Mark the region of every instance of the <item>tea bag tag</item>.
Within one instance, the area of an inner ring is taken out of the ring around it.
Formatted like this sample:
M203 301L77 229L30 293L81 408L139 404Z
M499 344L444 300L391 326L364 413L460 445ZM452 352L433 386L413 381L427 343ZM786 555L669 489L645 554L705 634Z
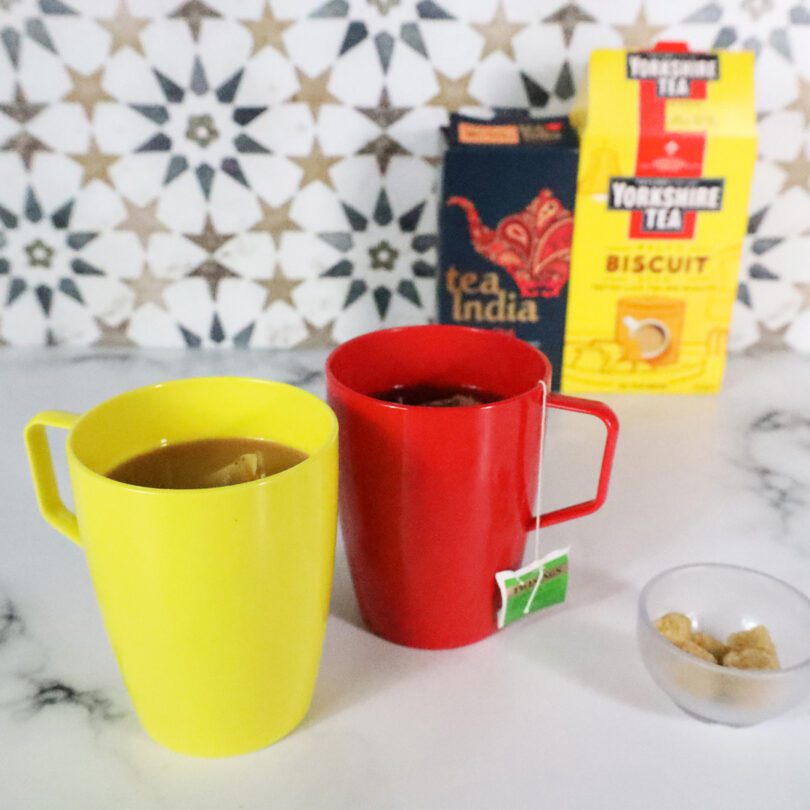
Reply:
M568 581L568 557L569 547L553 551L521 568L516 571L507 570L496 573L496 579L501 597L501 607L498 612L497 621L499 629L519 619L543 609L563 602L566 597Z
M569 547L552 551L541 557L540 552L541 479L542 471L543 445L546 425L547 388L545 381L541 381L543 396L541 409L540 460L535 505L535 524L533 532L533 561L517 570L506 570L496 573L496 580L501 596L501 606L497 615L497 625L499 629L525 616L564 601L567 592L568 578L568 559Z

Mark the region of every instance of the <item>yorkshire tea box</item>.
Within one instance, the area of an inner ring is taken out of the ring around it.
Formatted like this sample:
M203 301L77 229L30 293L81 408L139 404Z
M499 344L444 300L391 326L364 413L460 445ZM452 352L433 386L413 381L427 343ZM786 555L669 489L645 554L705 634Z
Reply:
M715 392L721 386L732 306L736 294L740 253L746 226L749 191L756 152L753 71L753 54L745 52L693 53L680 43L666 43L647 53L604 49L590 55L587 98L573 113L581 141L562 383L565 391Z
M540 348L550 359L553 369L552 387L559 388L567 300L578 151L577 135L566 118L536 119L518 110L499 112L495 117L483 121L454 114L446 131L439 216L439 246L438 313L440 322L508 331Z

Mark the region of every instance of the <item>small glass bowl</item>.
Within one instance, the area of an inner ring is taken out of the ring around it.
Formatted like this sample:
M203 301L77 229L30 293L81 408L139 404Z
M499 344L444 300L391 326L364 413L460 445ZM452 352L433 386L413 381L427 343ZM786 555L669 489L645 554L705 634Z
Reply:
M657 575L642 590L639 600L637 635L642 658L653 679L683 711L701 720L736 726L752 725L776 716L801 703L810 693L810 599L787 583L751 569L731 565L706 563L680 566ZM732 633L762 624L767 627L773 638L782 669L773 671L736 669L706 662L681 650L659 633L654 623L657 618L671 611L687 614L693 622L693 629L709 633L723 641Z

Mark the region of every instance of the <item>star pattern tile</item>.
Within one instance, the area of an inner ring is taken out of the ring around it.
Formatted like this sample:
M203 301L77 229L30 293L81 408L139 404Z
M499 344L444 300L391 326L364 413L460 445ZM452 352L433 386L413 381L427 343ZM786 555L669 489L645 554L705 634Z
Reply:
M334 264L322 273L322 278L346 287L343 310L336 320L336 329L342 339L358 331L351 314L365 312L364 318L373 317L368 325L377 328L391 324L392 312L396 309L421 308L435 281L435 237L427 230L432 226L426 213L427 199L406 210L399 210L399 200L395 197L393 203L386 189L382 187L367 214L344 202L346 229L320 233L320 238L338 252Z
M402 118L410 109L406 107L396 107L391 104L387 88L383 87L377 105L372 107L360 107L358 110L381 128L386 129L394 124Z
M271 206L263 200L259 199L259 204L261 212L261 216L259 220L251 226L253 231L266 231L276 235L280 235L285 232L291 231L300 230L299 226L291 217L290 211L291 207L291 202L275 207Z
M369 44L373 48L382 72L387 74L397 51L404 45L424 57L429 57L423 26L454 19L453 15L435 0L423 0L415 5L416 14L392 13L397 5L389 0L379 0L378 15L363 14L361 10L365 4L351 3L346 0L328 0L309 14L312 19L344 20L346 26L343 32L338 57Z
M800 112L804 115L806 121L810 120L810 81L801 76L797 76L797 94L795 99L784 108L787 110L794 110Z
M499 51L514 60L515 56L512 44L514 36L524 28L523 24L510 22L507 17L502 0L498 4L494 17L485 23L473 24L473 28L484 38L484 46L479 58L483 60L492 53Z
M122 48L129 48L143 55L144 51L141 39L141 33L149 24L149 18L133 16L125 0L120 0L112 17L99 21L99 25L108 32L111 38L110 47L110 54L114 54ZM130 5L136 0L129 0Z
M654 45L662 31L665 31L667 26L661 25L653 25L648 21L645 8L642 3L633 22L628 25L618 25L614 26L621 36L624 47L632 50L650 47Z
M233 233L220 233L214 226L210 216L207 216L202 232L197 234L183 234L185 238L205 252L207 256L187 275L194 278L203 278L207 283L209 287L211 298L216 299L218 289L221 281L227 278L239 278L238 274L228 267L214 255L234 237Z
M457 79L450 78L437 70L436 75L436 80L439 86L439 92L429 100L429 104L443 107L454 112L465 106L476 106L480 103L469 91L469 85L473 77L473 72L471 71Z
M132 231L137 237L144 249L148 247L150 237L157 232L166 231L165 227L158 217L156 212L159 202L155 200L147 206L138 206L124 198L123 203L126 210L126 217L116 226L119 231Z
M82 167L83 175L82 185L86 185L93 180L99 180L106 183L112 187L113 183L108 173L110 168L118 159L118 155L104 153L99 147L94 137L87 151L69 155Z
M31 168L35 154L40 151L48 151L48 147L40 140L30 133L27 126L46 109L46 105L41 103L35 104L29 101L27 95L18 82L16 86L13 100L5 103L0 103L0 112L19 125L18 131L10 137L0 146L0 150L16 152L27 169Z
M307 324L308 328L308 335L302 342L298 344L298 348L316 348L327 347L336 345L336 341L333 333L335 324L331 322L321 327L317 327Z
M562 35L566 47L570 46L579 24L584 23L592 23L596 21L594 17L582 9L575 3L568 3L544 18L542 22L551 23L559 25Z
M303 157L295 157L291 159L304 171L299 184L302 189L311 183L319 181L327 185L332 185L331 171L334 165L341 161L341 157L326 156L322 150L320 144L316 142L309 154Z
M0 220L6 227L0 247L0 273L8 282L3 314L4 337L13 344L19 341L18 331L23 328L45 346L55 342L64 329L63 312L72 311L71 331L85 343L96 341L101 322L113 326L126 320L128 307L113 315L109 309L109 302L96 294L102 288L112 301L129 302L127 288L121 276L129 263L116 253L116 244L107 234L78 227L75 216L76 197L81 191L74 185L58 203L48 202L30 185L14 208L0 207Z
M0 148L2 151L12 151L16 152L27 169L31 169L35 154L41 151L49 151L48 147L38 139L25 130L20 130L17 134L9 138Z
M207 253L212 254L216 253L221 247L233 237L233 234L222 234L218 232L213 225L210 216L206 217L205 225L201 233L197 234L183 234L187 239L195 244Z
M84 110L88 120L92 120L93 110L98 103L108 101L114 101L114 97L103 88L104 70L101 68L89 74L84 74L69 67L67 69L72 81L71 89L64 97L64 101L79 103Z
M359 107L359 111L380 128L380 133L357 150L358 155L372 155L376 160L381 174L385 174L392 158L397 155L406 155L411 153L400 142L391 136L388 130L408 113L408 107L395 107L391 104L387 89L383 87L377 105L373 107Z
M383 133L357 151L357 155L372 155L376 160L381 173L385 174L392 158L397 155L405 155L409 154L408 150L404 148L396 141L384 133Z
M119 348L132 347L136 345L127 334L127 329L129 325L128 320L115 326L109 326L101 320L97 320L97 324L99 331L99 335L94 345Z
M294 24L294 20L279 19L275 16L270 3L266 2L258 19L250 19L242 21L244 26L250 33L252 38L252 44L251 57L266 47L270 47L285 55L288 55L284 38L286 31Z
M160 308L165 308L164 291L173 283L173 279L166 279L155 276L147 263L136 283L130 284L135 296L133 304L133 310L136 310L142 306L152 304Z
M221 17L219 12L199 0L189 0L168 16L172 19L180 19L185 21L188 25L195 42L199 40L200 34L204 21Z
M797 187L805 191L810 192L810 161L804 153L800 152L794 160L779 164L785 172L785 181L780 193L783 193L792 188Z
M330 78L330 71L324 71L317 76L311 77L301 70L297 69L299 88L291 99L292 101L307 104L314 117L319 107L328 103L337 103L338 99L331 94L328 89Z
M229 269L213 257L209 256L205 260L195 267L189 276L203 278L207 283L209 287L210 293L212 299L216 298L220 282L224 279L229 278L239 278L238 274Z
M18 123L24 125L28 123L45 109L46 104L34 104L29 101L25 93L19 83L15 86L15 92L13 101L0 104L0 111L7 116Z
M806 272L793 243L810 233L780 233L773 212L810 204L810 160L805 129L810 121L810 78L801 47L809 31L810 15L798 0L692 3L682 11L645 0L609 8L588 0L553 0L538 4L480 0L463 4L431 0L323 0L303 5L266 0L231 5L218 0L175 0L160 5L121 0L86 7L66 0L0 2L0 53L11 71L0 104L0 159L5 160L4 187L27 190L15 204L0 205L0 344L80 342L114 346L136 344L149 317L162 317L162 334L189 346L256 343L254 328L302 346L327 346L365 329L431 317L436 268L435 182L413 179L441 160L437 148L427 146L447 112L491 103L511 86L509 104L526 104L534 113L569 109L590 48L622 42L627 48L644 48L672 29L710 46L750 48L757 54L763 158L758 170L771 190L769 198L757 197L739 302L759 319L753 283L768 283L810 311L810 273ZM790 324L772 330L760 322L759 335L771 345L790 343ZM193 324L169 304L189 295L202 316ZM240 326L224 316L229 294L248 309ZM32 301L38 318L20 316L20 302ZM33 177L52 186L48 194L31 182ZM79 209L91 224L74 227ZM288 319L277 329L267 320Z
M260 279L255 282L266 291L266 298L264 304L267 306L276 301L281 301L286 303L293 307L295 306L292 296L293 291L302 283L300 279L291 279L287 277L281 267L277 266L274 271L273 275L268 279Z
M142 116L143 121L151 130L149 136L135 149L135 153L163 153L169 156L162 185L168 186L187 172L193 173L203 197L210 198L218 174L225 174L245 187L250 187L250 181L241 163L242 156L268 154L270 150L250 134L250 126L268 107L259 105L244 105L237 103L245 72L240 68L216 85L209 80L205 64L199 55L193 59L186 82L181 85L155 68L155 74L163 97L150 104L130 104L131 108Z

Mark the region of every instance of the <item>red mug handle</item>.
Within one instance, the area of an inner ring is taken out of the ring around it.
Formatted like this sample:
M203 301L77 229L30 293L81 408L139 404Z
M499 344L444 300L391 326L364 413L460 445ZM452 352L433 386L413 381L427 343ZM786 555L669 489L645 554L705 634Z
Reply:
M547 407L587 414L601 419L606 428L606 437L596 495L593 499L558 509L540 516L540 527L546 527L590 514L598 510L606 500L619 428L618 418L612 410L601 402L557 394L548 394ZM537 520L535 515L527 526L527 531L534 530Z

